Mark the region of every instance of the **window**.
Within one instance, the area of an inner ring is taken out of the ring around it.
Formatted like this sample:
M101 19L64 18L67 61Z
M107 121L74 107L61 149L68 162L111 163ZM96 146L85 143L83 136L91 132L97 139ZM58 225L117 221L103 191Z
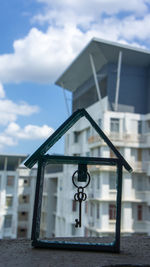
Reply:
M47 196L43 196L42 201L42 206L44 209L47 208Z
M100 210L99 203L97 203L96 208L97 219L101 218L100 217Z
M29 195L19 195L19 204L25 203L29 203Z
M142 150L143 149L139 148L137 150L137 159L138 161L142 161Z
M120 120L117 118L111 118L110 125L110 131L112 132L119 133L120 129Z
M12 207L13 201L13 197L11 196L6 196L6 206L8 207Z
M88 237L88 230L85 226L84 231L84 236L87 237Z
M138 122L138 134L142 134L142 121L140 119Z
M92 202L90 205L90 216L93 217L93 212L94 206Z
M12 215L5 215L4 226L4 228L10 228L12 224Z
M86 200L85 205L85 212L87 215L88 211L88 202Z
M115 156L114 152L110 149L110 158L115 158Z
M27 221L28 219L28 213L26 212L19 212L18 215L18 219L21 221Z
M72 210L74 213L77 209L77 202L74 200L72 200Z
M30 182L29 184L29 179L24 179L23 183L25 187L26 186L29 186Z
M150 120L149 120L145 122L146 126L146 132L149 133L150 129Z
M116 176L115 172L110 172L109 175L109 189L111 190L115 190L116 188Z
M86 152L86 157L90 157L90 152Z
M76 229L74 224L71 224L71 231L73 237L76 233Z
M100 179L99 174L97 174L97 178L96 181L97 179L96 189L100 189Z
M98 147L97 152L97 156L100 157L101 157L101 147Z
M46 212L42 212L41 215L41 222L42 224L46 224L47 218L47 213Z
M91 189L94 189L94 179L91 179L90 183Z
M26 238L27 236L27 229L25 228L18 228L18 232L17 237L20 238Z
M74 143L78 143L79 141L79 137L80 133L78 132L74 132Z
M14 178L16 177L12 176L7 176L7 186L14 186Z
M86 141L87 139L87 142L90 137L90 129L89 127L86 131Z
M144 186L143 181L143 175L137 174L137 180L136 178L137 182L137 186L136 187L138 191L142 191Z
M142 205L138 205L137 208L137 219L138 221L142 221L143 219L143 212Z
M115 220L116 218L116 205L114 204L110 204L109 207L109 220Z

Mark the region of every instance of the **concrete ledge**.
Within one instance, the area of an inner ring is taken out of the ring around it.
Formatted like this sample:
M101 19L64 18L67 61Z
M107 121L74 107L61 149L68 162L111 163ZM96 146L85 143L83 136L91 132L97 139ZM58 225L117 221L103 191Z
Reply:
M22 239L18 240L0 240L0 266L19 266L23 267L26 266L28 267L33 266L55 267L59 266L70 267L99 267L103 266L108 267L124 267L141 266L150 267L150 237L140 236L136 236L132 237L121 237L121 253L119 254L114 253L90 252L71 251L65 250L38 249L32 248L31 245L31 241ZM90 238L90 242L94 242L95 238Z

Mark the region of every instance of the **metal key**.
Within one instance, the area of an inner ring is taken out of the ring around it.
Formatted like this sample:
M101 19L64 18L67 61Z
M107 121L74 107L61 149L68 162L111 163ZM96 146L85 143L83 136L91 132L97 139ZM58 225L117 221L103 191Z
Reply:
M78 228L76 227L81 227L81 217L82 211L81 207L82 201L85 201L87 197L87 196L84 192L84 188L82 187L78 187L78 193L76 193L74 197L75 201L79 201L79 219L75 219L75 224L76 222L75 227Z

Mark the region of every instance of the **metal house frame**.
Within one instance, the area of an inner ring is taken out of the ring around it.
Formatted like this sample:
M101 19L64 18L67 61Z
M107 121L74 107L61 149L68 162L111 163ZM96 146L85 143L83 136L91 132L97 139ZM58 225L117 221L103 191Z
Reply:
M120 236L121 214L121 207L122 185L122 169L124 166L127 171L131 172L132 168L130 166L111 142L87 112L86 110L82 109L76 111L43 143L40 148L31 155L27 160L24 165L31 169L35 163L38 162L38 167L36 188L33 219L32 230L32 244L34 247L62 249L79 250L97 251L118 252L120 251ZM88 242L84 243L80 242L60 241L39 240L40 228L40 221L41 211L42 197L44 177L44 169L47 164L61 164L78 164L78 166L81 164L86 166L88 165L103 165L116 166L117 170L117 192L116 227L115 238L114 242L110 243L94 243ZM86 118L104 141L112 150L116 156L116 158L107 158L83 157L61 156L45 155L49 148L53 146L57 141L82 117L86 117Z

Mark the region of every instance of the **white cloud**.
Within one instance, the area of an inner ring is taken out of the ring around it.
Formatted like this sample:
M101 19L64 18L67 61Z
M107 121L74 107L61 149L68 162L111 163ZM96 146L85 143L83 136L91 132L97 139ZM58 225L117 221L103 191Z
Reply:
M116 14L120 12L133 12L137 15L142 15L149 11L147 5L148 1L146 0L133 0L126 3L126 1L114 0L88 0L90 1L84 0L69 1L67 0L54 0L56 1L50 0L37 0L37 2L39 2L43 3L47 5L47 10L45 7L45 13L43 16L48 14L50 15L49 9L50 10L52 11L52 16L49 18L53 17L54 11L58 10L57 11L57 14L64 13L64 17L65 17L66 11L73 11L79 18L80 21L81 17L81 16L94 17L96 16L96 20L98 15L104 13L111 15ZM57 20L59 21L60 16L57 16ZM48 20L48 15L47 18Z
M0 135L0 150L4 149L7 146L13 146L17 145L20 139L26 139L31 140L40 139L44 139L48 137L52 134L54 130L50 127L46 125L40 126L29 124L21 128L16 122L19 116L29 116L39 111L39 110L38 106L32 106L27 103L23 102L16 103L5 97L5 92L2 84L0 82L0 120L1 130L2 128Z
M2 150L7 146L14 146L18 145L20 139L21 140L32 140L45 139L49 137L54 131L53 128L52 128L47 125L40 126L34 125L27 125L23 128L20 127L17 123L13 122L11 122L7 127L0 135L0 150Z
M35 28L31 29L27 37L21 40L15 41L14 46L14 54L8 55L4 55L0 56L0 80L3 82L19 82L23 81L46 82L52 82L55 78L63 69L70 61L76 54L81 49L82 41L85 37L81 31L75 27L68 26L63 29L57 28L58 29L50 28L48 29L47 33L43 33ZM65 40L62 42L63 38Z
M128 4L124 1L116 0L96 0L90 1L82 0L71 1L65 0L60 1L44 0L39 0L37 1L43 3L43 11L34 17L33 22L37 21L43 23L48 21L49 25L46 32L43 32L35 27L31 29L26 37L15 41L13 45L14 49L14 53L10 54L0 55L0 79L3 83L12 82L20 82L24 81L41 82L49 83L54 81L70 63L85 45L94 37L98 37L109 40L133 44L139 46L138 40L139 41L150 43L150 27L146 26L150 24L150 16L148 10L147 0L131 0ZM124 17L118 16L119 12L125 12ZM103 15L107 13L107 17Z
M0 98L4 98L5 96L5 92L2 84L0 82Z
M16 121L19 115L20 116L28 116L38 112L39 110L40 109L36 106L32 106L28 104L23 102L17 103L14 102L8 99L0 99L0 125L6 125L10 122Z
M15 146L16 144L16 142L12 137L8 136L4 135L6 134L0 134L0 150L4 148L6 146Z
M27 125L23 128L22 128L16 123L10 123L7 128L6 127L5 133L7 136L14 137L16 139L28 139L32 140L39 139L44 139L49 137L54 131L52 128L46 125L41 126L33 125Z

